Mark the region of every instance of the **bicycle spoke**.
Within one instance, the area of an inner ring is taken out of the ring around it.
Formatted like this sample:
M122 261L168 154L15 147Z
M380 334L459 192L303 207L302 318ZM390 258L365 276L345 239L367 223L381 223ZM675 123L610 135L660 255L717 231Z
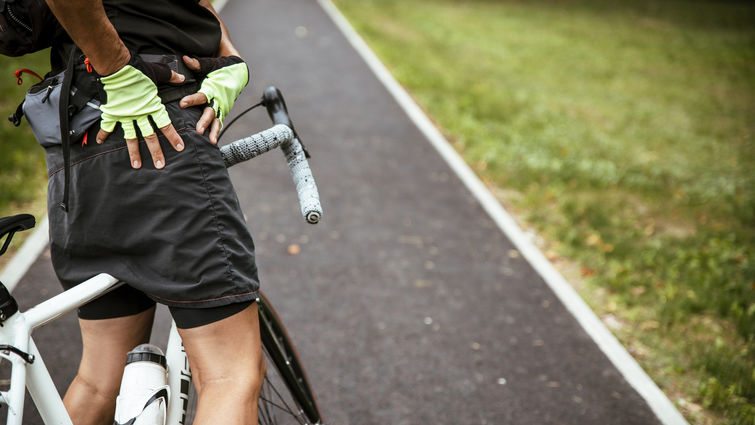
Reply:
M260 422L263 424L274 424L273 420L273 416L267 403L261 403L261 408L259 403L258 403ZM265 399L268 391L264 385L263 387L260 399Z
M298 420L299 414L297 417L297 414L293 412L289 409L268 399L261 396L260 399L264 401L269 405L277 408L282 411L286 412L291 416L295 418L297 418L297 423L298 421L300 424L304 424L302 422Z
M289 425L294 424L304 425L309 424L319 424L321 420L317 405L295 350L277 314L262 293L260 304L260 327L263 346L268 367L268 373L264 378L259 404L258 415L260 422L267 421L273 424Z
M269 404L266 403L258 402L258 413L259 421L261 425L274 424L273 417L270 410ZM267 397L268 389L263 385L260 397L260 401L264 401Z
M297 420L298 424L305 425L305 423L300 420L302 413L294 413L287 402L281 395L280 393L267 376L266 375L265 380L275 393L280 400L285 406L285 408L270 400L264 400L267 402L281 410L288 413Z

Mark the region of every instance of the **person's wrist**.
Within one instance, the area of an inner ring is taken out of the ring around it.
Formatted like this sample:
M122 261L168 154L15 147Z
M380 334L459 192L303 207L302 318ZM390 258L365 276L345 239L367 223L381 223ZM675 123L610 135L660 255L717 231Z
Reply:
M128 49L124 46L116 54L106 58L90 58L90 62L97 73L101 76L109 76L123 68L131 62L131 55Z
M111 73L100 77L100 81L109 88L109 85L116 84L120 82L125 79L133 80L133 76L131 74L131 68L130 64L126 64L126 65Z
M219 50L216 52L217 57L234 56L241 58L243 61L243 58L238 50L231 46L225 45L221 45Z

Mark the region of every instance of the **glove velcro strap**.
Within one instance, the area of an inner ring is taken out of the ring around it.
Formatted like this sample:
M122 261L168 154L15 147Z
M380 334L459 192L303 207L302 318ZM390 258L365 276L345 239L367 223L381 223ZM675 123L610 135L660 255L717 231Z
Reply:
M201 76L205 76L219 69L241 63L244 63L243 59L237 56L224 56L222 57L200 58L195 58L199 62L200 68L199 73Z

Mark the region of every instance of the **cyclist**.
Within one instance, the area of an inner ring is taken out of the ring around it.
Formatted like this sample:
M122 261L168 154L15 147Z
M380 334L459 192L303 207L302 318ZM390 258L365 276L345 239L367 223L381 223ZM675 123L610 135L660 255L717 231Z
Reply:
M257 424L257 402L264 372L255 297L259 286L253 244L216 143L222 122L249 78L248 70L208 0L46 0L71 39L56 41L50 54L53 68L63 68L79 56L70 53L76 46L84 53L88 67L99 79L90 79L102 93L101 124L89 129L85 138L70 144L70 167L64 167L62 146L45 147L50 175L48 199L52 259L56 274L66 289L103 271L112 274L128 284L78 310L84 350L78 372L63 400L74 424L112 424L114 408L127 351L149 339L156 302L167 304L176 322L189 359L199 397L196 424ZM64 192L65 174L69 173L71 191L64 208L58 207Z

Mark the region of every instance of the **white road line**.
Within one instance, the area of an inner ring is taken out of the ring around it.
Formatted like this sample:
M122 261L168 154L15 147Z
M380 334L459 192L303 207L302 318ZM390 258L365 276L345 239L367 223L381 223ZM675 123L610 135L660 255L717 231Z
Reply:
M321 6L407 114L482 205L501 230L512 242L540 275L582 327L625 378L646 401L661 422L667 425L688 425L688 423L662 391L657 386L581 298L568 282L564 279L526 235L460 156L438 130L405 90L400 85L343 16L330 0L317 0Z
M15 287L48 244L49 240L49 223L46 215L43 220L37 224L36 229L17 252L0 274L0 280L11 293Z

